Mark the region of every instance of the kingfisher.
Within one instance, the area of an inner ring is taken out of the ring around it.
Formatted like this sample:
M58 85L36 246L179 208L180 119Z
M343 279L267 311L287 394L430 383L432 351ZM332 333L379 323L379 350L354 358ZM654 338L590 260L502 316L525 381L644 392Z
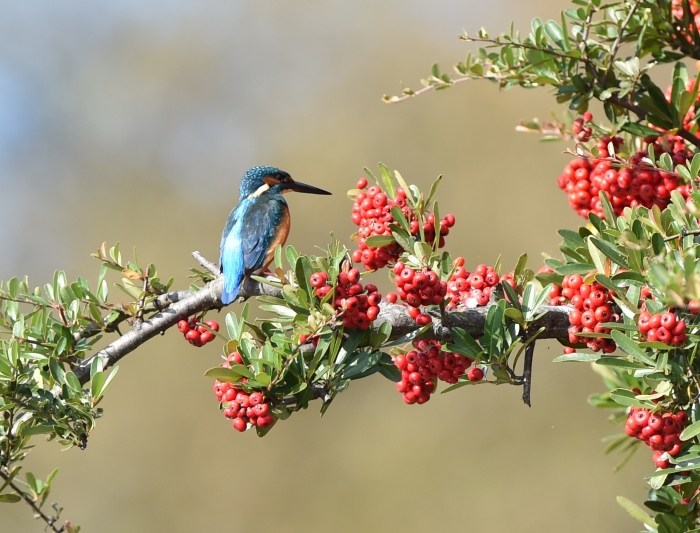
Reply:
M220 247L220 267L224 277L224 285L221 300L226 305L235 300L244 281L249 275L263 272L273 260L275 249L285 243L290 230L290 219L289 208L282 194L289 191L323 195L331 195L328 191L293 180L289 173L270 166L257 166L246 171L241 181L239 191L239 203L229 214L223 232Z

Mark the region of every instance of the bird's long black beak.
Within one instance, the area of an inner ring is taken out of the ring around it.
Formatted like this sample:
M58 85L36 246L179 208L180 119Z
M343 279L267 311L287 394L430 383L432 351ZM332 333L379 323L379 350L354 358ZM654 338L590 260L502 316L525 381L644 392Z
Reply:
M295 181L288 187L288 191L289 190L302 193L306 193L322 195L331 195L332 193L322 189L309 185L299 182Z

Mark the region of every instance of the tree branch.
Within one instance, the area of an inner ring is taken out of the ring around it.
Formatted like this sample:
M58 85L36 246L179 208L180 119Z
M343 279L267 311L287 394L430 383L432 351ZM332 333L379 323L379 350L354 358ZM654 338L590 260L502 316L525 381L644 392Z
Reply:
M126 333L87 359L81 361L74 366L73 370L82 385L90 380L90 369L94 359L101 359L103 368L112 366L125 356L155 336L164 332L171 327L176 325L178 321L199 312L210 309L221 309L223 306L219 298L223 287L223 277L219 277L206 285L200 290L193 293L187 290L174 292L163 295L163 300L172 302L170 306L140 323L137 327ZM261 295L271 295L280 296L280 291L273 287L248 279L241 290L240 295L245 298Z
M169 307L145 320L128 332L105 347L89 358L81 361L74 366L73 370L82 385L90 380L90 368L95 359L101 360L103 368L108 368L150 339L176 325L179 320L208 309L220 309L224 306L219 299L222 291L223 277L219 277L196 292L179 291L163 295L163 300L171 303ZM488 306L480 308L446 312L443 320L438 311L434 313L431 331L426 332L426 336L445 341L451 338L450 328L457 327L462 328L475 337L480 337L483 333ZM380 306L381 310L374 324L375 328L388 321L392 326L392 338L396 339L414 331L419 327L409 315L405 306L383 302ZM563 306L559 307L543 306L544 315L532 324L533 329L545 328L539 338L567 338L569 307ZM262 295L281 297L281 290L248 278L241 290L239 296L245 298Z

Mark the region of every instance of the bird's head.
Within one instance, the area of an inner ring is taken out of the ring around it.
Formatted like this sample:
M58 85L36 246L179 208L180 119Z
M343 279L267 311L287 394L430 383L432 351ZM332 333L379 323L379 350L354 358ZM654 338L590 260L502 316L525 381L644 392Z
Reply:
M274 167L266 166L258 166L250 169L245 173L241 182L239 192L239 200L242 201L246 199L258 197L265 194L280 194L290 191L315 194L330 195L331 193L319 188L294 181L288 173Z

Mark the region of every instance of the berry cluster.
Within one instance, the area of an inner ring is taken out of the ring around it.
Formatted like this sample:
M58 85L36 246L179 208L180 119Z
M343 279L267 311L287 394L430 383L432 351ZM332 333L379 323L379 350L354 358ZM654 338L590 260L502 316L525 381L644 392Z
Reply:
M680 435L688 421L688 414L684 411L673 414L669 412L659 413L652 413L648 409L631 407L629 412L625 428L626 434L643 441L654 451L653 461L658 468L668 468L670 460L662 458L664 452L671 456L677 456L681 449Z
M684 345L687 340L686 327L685 321L676 317L674 313L669 311L653 315L644 309L639 315L637 324L643 340L647 340L651 342L658 341L668 345L672 345L678 347Z
M575 308L568 315L570 326L568 331L569 335L569 340L572 344L585 343L587 347L595 352L613 353L617 346L613 340L597 337L587 337L579 336L580 333L598 333L605 334L610 333L610 329L602 326L603 323L612 322L621 322L621 316L614 311L615 307L611 292L597 282L590 284L584 283L583 277L579 274L566 275L562 282L562 287L555 286L550 293L550 305L562 305L568 303ZM571 347L564 347L564 353L572 353L576 350Z
M447 294L448 302L445 308L452 309L459 307L473 308L486 305L489 301L494 287L502 281L507 281L511 286L516 287L512 272L501 277L495 272L493 267L482 264L478 265L473 273L468 272L464 267L465 262L463 257L457 257L453 262L454 271L447 285Z
M636 152L629 160L630 168L614 168L612 161L594 158L580 157L570 161L558 179L559 188L567 192L570 205L581 216L587 219L589 211L603 217L599 191L605 191L613 207L615 214L619 216L625 207L643 206L649 208L656 204L662 209L668 205L672 191L676 190L687 198L688 190L687 184L679 184L676 176L658 170L643 162L643 158L648 157L648 149L643 149ZM664 152L672 156L674 165L684 164L691 155L680 137L667 136L651 143L657 157ZM616 147L622 144L622 139L618 137L604 137L598 144L600 158L609 158L608 145L610 142Z
M411 234L415 236L419 235L421 224L425 237L425 241L432 245L436 239L434 214L430 214L420 217L407 205L406 193L402 188L398 188L394 198L388 198L387 194L377 185L372 186L365 190L368 184L366 178L362 178L357 182L357 187L360 191L355 198L351 219L355 225L359 226L358 235L358 249L353 252L352 260L357 263L363 263L365 270L376 270L385 266L390 262L396 261L403 250L399 244L395 242L388 245L377 247L371 247L366 244L366 239L371 236L380 235L388 236L392 235L389 225L395 222L391 212L392 207L398 207L410 225ZM439 247L444 247L444 238L456 221L453 214L448 214L440 221L439 240Z
M193 316L188 320L181 319L177 325L178 329L189 343L197 347L201 347L206 344L214 340L215 334L208 330L201 325L198 325L197 321ZM217 321L213 320L210 320L203 323L215 332L219 332L219 325Z
M420 339L412 341L414 349L403 355L398 355L393 358L393 362L401 372L402 378L396 385L398 392L402 393L404 402L408 404L421 404L427 402L435 389L437 379L453 385L465 374L466 370L473 362L470 358L442 350L440 345L437 341ZM469 369L468 380L476 382L483 379L483 371L477 367Z
M586 112L580 117L576 118L572 125L572 130L576 137L578 141L583 142L589 142L592 132L592 128L590 126L584 125L590 123L592 119L592 115L590 112Z
M360 281L360 273L355 267L346 272L340 272L338 276L333 299L333 305L343 318L343 326L347 329L358 328L365 331L376 318L379 312L379 307L382 297L375 284L363 285ZM316 295L322 299L333 290L326 272L316 272L310 276L309 282L315 289Z
M246 393L242 388L235 383L223 382L216 380L213 389L216 396L223 408L223 413L225 417L232 420L232 425L237 431L242 432L248 428L248 424L262 428L266 428L274 424L274 417L269 403L265 402L264 396L259 392ZM232 352L221 366L230 368L232 363L243 364L240 353Z
M402 262L398 262L393 266L394 279L397 289L398 297L408 304L408 314L421 326L426 325L432 322L431 316L420 312L420 307L426 305L435 305L440 304L447 293L447 283L440 280L438 274L426 267L418 271L406 265Z

